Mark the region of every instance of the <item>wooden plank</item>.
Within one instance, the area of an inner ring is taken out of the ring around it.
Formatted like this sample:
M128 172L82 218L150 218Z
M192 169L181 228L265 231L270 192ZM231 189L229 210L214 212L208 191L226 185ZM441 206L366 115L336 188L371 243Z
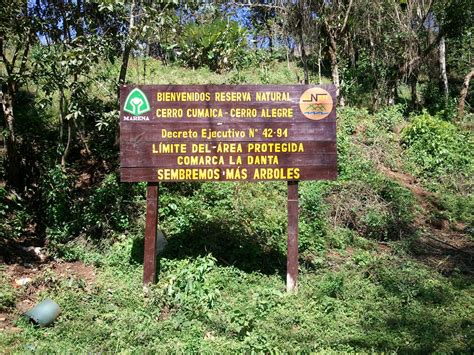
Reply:
M263 151L257 148L255 144L249 148L249 144L256 143L252 141L245 141L239 142L242 148L242 152L237 152L225 151L215 143L211 142L180 142L178 146L172 143L164 147L160 147L158 144L150 142L122 142L120 148L124 153L129 154L136 152L144 153L148 151L152 152L154 148L156 154L176 154L183 153L183 147L186 153L201 155L212 154L241 153L245 153L249 152L257 154L279 153L298 152L298 147L299 141L285 140L287 141L272 141L267 143L273 143L272 150ZM335 141L308 141L303 143L303 151L300 153L308 154L331 153L336 151L337 146ZM263 144L258 144L259 148L263 148ZM275 144L280 143L278 150ZM233 147L237 147L234 143Z
M186 168L200 168L213 167L228 168L256 166L281 167L304 166L311 166L336 164L337 160L337 155L335 152L331 153L317 154L291 153L261 153L257 155L253 153L237 154L211 154L196 156L192 156L189 154L168 154L164 155L154 154L148 151L143 154L128 155L124 152L121 158L122 163L121 168L146 167L165 168L169 167Z
M134 120L127 115L122 115L121 123L131 125L138 123L150 124L184 122L185 123L202 123L209 124L213 122L241 123L249 122L305 123L311 121L300 112L299 104L287 103L274 103L268 104L268 108L263 107L266 103L257 102L241 103L236 103L224 105L208 105L183 103L176 102L174 103L160 106L152 109L147 115L147 119L139 120ZM336 116L334 111L321 121L328 122L335 122Z
M291 176L291 180L324 180L335 179L337 176L337 170L334 164L328 165L306 166L286 168L274 167L250 167L246 168L247 178L243 178L242 168L237 168L233 169L232 173L240 172L239 178L230 176L226 169L214 168L182 168L170 169L168 168L162 169L163 179L158 179L157 168L120 168L121 181L126 182L155 181L171 181L175 182L182 181L265 181L280 180L287 181ZM296 173L295 169L298 169L299 177L295 177ZM258 178L254 177L258 168ZM181 176L179 171L183 171ZM265 173L265 178L261 175Z
M231 145L227 145L228 151L224 151L224 146L208 142L175 143L170 143L165 146L149 142L122 142L120 147L121 155L121 159L129 159L133 157L138 157L142 155L179 155L185 153L192 155L220 155L227 156L231 154L247 154L252 152L255 156L273 154L284 154L288 153L297 154L314 154L337 153L337 146L335 141L310 141L304 142L302 146L303 151L299 153L299 142L289 140L284 142L272 141L273 146L265 146L267 150L263 151L264 144L254 144L255 142L244 141L240 142L242 151L230 151L231 148L237 148L236 144Z
M158 212L158 182L149 182L147 188L146 224L145 229L144 254L144 272L143 281L145 285L156 282L157 257L156 252L157 234Z
M334 122L280 123L228 123L220 125L214 125L204 126L199 123L165 123L157 125L148 125L137 121L134 125L121 123L121 142L129 142L133 143L142 142L156 143L161 142L230 142L251 141L257 142L286 141L335 141L336 137L336 125ZM211 136L215 132L220 136Z
M125 112L125 99L133 89L138 88L147 96L150 103L150 111L137 120L146 119L148 123L153 123L163 119L175 122L178 118L182 120L191 120L195 119L201 122L207 122L215 120L214 116L207 118L196 118L196 114L191 109L221 109L224 120L239 120L239 117L231 117L233 109L257 109L257 115L253 114L246 119L259 120L268 115L267 110L287 108L293 110L293 117L274 117L270 119L285 121L289 120L304 121L309 120L300 110L300 100L304 92L316 87L307 85L188 85L138 85L134 86L121 86L121 121L133 124L135 119ZM241 93L248 94L251 101L223 101L217 99L218 95L238 95ZM288 97L280 100L274 98L263 99L258 97L258 93L279 92L287 93ZM324 89L329 96L326 100L336 102L336 94L334 85L322 85L317 87ZM335 108L332 104L332 111L324 120L335 121ZM174 101L162 100L159 96L174 95ZM180 109L183 111L178 115L175 111L167 109ZM198 100L189 99L188 96L197 96ZM187 109L191 110L189 114Z

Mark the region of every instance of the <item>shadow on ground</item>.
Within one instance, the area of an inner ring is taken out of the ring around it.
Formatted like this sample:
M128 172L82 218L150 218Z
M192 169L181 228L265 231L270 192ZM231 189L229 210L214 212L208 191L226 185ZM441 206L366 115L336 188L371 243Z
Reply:
M277 273L284 276L286 272L286 255L278 250L270 248L265 249L253 236L237 235L235 231L230 231L218 225L211 224L202 226L188 233L177 234L167 239L168 243L164 251L161 256L171 259L181 259L202 256L210 254L217 259L218 263L225 266L234 266L243 271L248 272L258 272L270 275ZM134 239L131 255L131 261L143 264L144 238Z

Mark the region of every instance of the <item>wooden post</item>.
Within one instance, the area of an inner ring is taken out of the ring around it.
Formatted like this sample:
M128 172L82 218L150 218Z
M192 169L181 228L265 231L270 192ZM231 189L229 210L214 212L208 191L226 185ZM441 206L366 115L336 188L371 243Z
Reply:
M287 292L297 292L298 263L298 181L288 181L288 240L287 263Z
M149 182L147 186L147 198L145 235L144 248L144 272L143 281L144 285L156 282L157 254L156 252L157 234L158 210L158 192L159 182Z

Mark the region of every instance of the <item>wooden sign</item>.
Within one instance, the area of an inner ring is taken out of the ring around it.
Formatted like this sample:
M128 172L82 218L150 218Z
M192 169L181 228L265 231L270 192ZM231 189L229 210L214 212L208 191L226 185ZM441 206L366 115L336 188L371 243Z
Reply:
M298 180L336 179L337 173L336 122L336 90L334 85L307 86L309 85L164 85L139 86L121 86L120 127L120 173L122 182L148 182L147 201L147 218L145 244L144 283L153 282L156 276L156 238L158 183L168 181L260 181L282 180L288 181L288 259L287 290L295 290L298 270L297 236L298 232Z
M248 181L332 179L336 177L336 151L335 88L331 86L300 86L275 85L261 86L199 85L191 86L169 85L151 86L124 86L121 90L122 102L120 120L121 179L126 182L147 181Z

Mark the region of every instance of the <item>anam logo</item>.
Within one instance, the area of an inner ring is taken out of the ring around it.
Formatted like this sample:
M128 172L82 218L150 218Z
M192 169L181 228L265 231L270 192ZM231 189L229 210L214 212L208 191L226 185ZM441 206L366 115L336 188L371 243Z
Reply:
M140 89L136 88L131 91L127 97L123 110L135 116L137 116L150 111L150 106L147 97Z
M301 112L303 113L303 115L312 120L319 120L324 118L328 116L331 112L333 108L333 101L331 96L329 92L321 88L310 88L301 95L299 104Z

